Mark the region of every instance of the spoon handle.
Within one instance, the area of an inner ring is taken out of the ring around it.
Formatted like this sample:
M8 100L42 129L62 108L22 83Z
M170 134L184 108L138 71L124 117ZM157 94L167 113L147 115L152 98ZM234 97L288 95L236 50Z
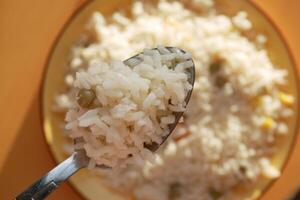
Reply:
M57 166L41 178L32 185L19 195L16 198L16 200L41 200L45 198L57 188L60 184L66 180L77 171L83 167L84 167L78 160L77 152L76 152L72 154L72 155Z

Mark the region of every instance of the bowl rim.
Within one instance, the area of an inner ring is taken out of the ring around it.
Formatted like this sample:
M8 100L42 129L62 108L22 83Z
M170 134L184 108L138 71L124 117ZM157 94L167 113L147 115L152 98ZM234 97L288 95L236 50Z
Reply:
M62 36L66 31L72 22L74 18L80 14L86 7L92 3L98 0L87 0L82 3L76 8L74 10L59 29L58 33L54 36L55 38L47 54L48 54L45 60L44 68L42 74L42 82L40 86L39 96L40 120L41 118L43 137L47 144L47 150L49 153L52 160L55 164L58 164L57 160L54 155L50 142L47 137L44 123L45 119L44 100L44 93L46 85L46 79L48 72L49 68L49 64L52 58L56 48ZM277 23L273 19L270 14L266 11L253 0L246 0L249 5L256 11L262 15L275 31L279 39L283 45L286 50L287 54L292 65L292 69L295 74L294 75L296 83L296 99L298 100L300 97L300 77L298 66L293 52L287 39L285 35ZM300 130L299 119L300 121L300 104L298 101L297 106L298 113L295 117L296 122L294 136L282 166L280 168L281 175L285 171L290 160L294 153L296 144L299 138ZM257 200L261 200L265 195L272 187L281 177L281 176L277 178L269 181L263 189L260 194L257 198ZM83 199L87 199L76 187L72 180L69 179L67 182L71 188L79 197Z
M252 5L255 10L262 14L262 15L268 22L276 32L279 38L286 49L289 58L292 64L293 72L295 73L294 75L296 82L296 100L299 100L299 96L300 88L299 86L300 82L299 71L297 63L295 59L294 54L287 39L285 35L279 26L274 20L268 12L267 12L255 2L252 0L247 0L250 5ZM300 134L299 125L300 114L299 109L300 109L300 105L298 102L297 104L297 114L295 117L296 122L295 129L294 137L293 135L293 140L289 149L287 155L283 164L280 168L281 175L278 178L271 180L263 190L261 194L257 199L258 200L262 199L264 196L281 177L285 170L286 170L287 166L290 161L291 158L294 153L295 147Z

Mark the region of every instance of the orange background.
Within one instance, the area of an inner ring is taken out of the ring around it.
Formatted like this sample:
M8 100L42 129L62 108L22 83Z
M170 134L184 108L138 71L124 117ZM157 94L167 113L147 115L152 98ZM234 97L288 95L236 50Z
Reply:
M0 200L5 200L13 198L35 180L55 165L44 139L40 114L40 89L44 67L48 54L55 39L64 24L76 9L82 4L85 0L29 0L25 1L15 0L0 0L0 123ZM273 20L281 30L290 46L298 66L300 66L300 0L255 0L256 4L264 10ZM281 177L264 196L261 200L282 200L287 198L300 184L300 136L288 164ZM48 199L63 200L69 199L80 200L80 196L71 188L69 184L65 183L55 192Z

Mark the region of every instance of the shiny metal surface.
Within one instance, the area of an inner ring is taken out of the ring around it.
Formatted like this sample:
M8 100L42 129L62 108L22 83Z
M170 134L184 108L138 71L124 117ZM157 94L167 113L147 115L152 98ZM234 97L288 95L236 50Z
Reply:
M88 160L83 150L79 150L79 151L74 152L70 157L61 163L41 178L32 185L26 190L17 197L16 196L16 200L40 200L45 198L46 197L57 188L60 184L66 180L76 172L80 169L87 166L88 162Z

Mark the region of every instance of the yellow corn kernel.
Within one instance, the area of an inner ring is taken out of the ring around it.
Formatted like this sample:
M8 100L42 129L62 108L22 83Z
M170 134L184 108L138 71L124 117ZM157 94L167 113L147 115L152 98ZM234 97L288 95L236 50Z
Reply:
M270 128L274 127L274 126L276 122L270 117L265 117L263 120L262 124L262 128L266 129L270 129Z
M287 94L283 92L280 92L279 94L279 98L282 103L287 106L291 106L294 102L294 97L291 95Z

